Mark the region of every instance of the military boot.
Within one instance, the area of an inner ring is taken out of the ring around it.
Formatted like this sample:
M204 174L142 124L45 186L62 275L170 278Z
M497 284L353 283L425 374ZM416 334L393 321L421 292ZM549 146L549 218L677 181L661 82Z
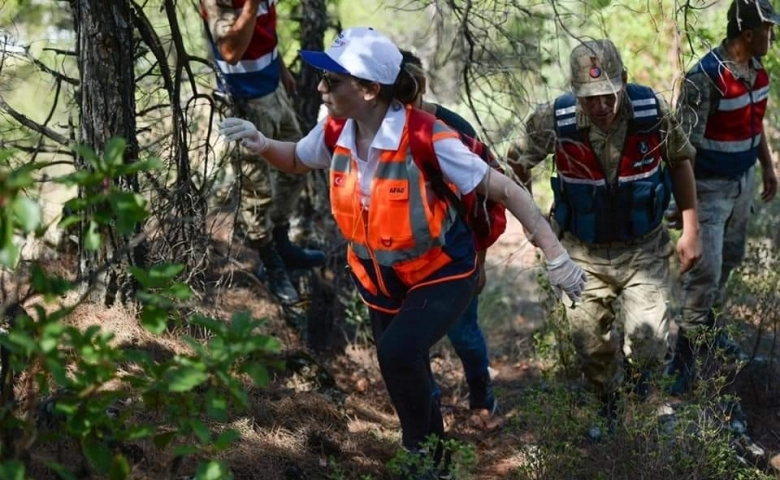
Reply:
M694 346L692 342L681 328L678 333L677 341L675 349L674 358L670 366L670 373L674 376L674 380L669 389L669 393L674 396L679 397L689 391L693 386L696 374L696 355L698 348Z
M604 420L604 425L596 425L590 428L586 433L587 439L594 443L599 443L614 435L617 429L620 418L619 404L620 396L618 392L611 392L599 395L599 406L598 415Z
M728 360L745 361L749 360L750 356L744 352L739 344L729 336L728 332L724 328L717 325L715 312L711 309L708 315L707 322L708 326L714 329L716 333L712 345L712 350L719 353Z
M289 224L283 224L274 226L272 234L276 248L284 264L287 269L310 269L316 267L325 265L326 260L326 256L324 252L320 250L302 248L292 243L289 238Z
M298 302L300 299L296 290L292 284L287 274L283 261L275 247L274 243L271 242L257 249L263 263L268 287L271 293L280 300L283 305L290 305Z
M649 396L651 375L651 370L647 368L640 368L632 364L628 359L624 359L625 382L628 392L637 396L640 402L645 402Z

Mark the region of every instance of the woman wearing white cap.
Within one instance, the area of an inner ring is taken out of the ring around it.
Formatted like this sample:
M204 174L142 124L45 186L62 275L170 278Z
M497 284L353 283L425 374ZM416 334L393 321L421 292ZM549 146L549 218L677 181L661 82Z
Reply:
M403 430L403 446L417 452L428 435L443 436L443 424L438 406L432 401L429 350L461 315L472 298L476 280L474 241L468 227L450 204L436 196L411 157L409 136L419 134L408 129L411 108L404 106L417 96L418 85L402 66L402 53L389 39L370 27L344 30L326 52L301 51L304 60L324 72L318 88L330 116L347 120L333 149L325 143L325 119L297 144L266 139L250 122L235 118L226 118L219 128L228 141L240 140L242 146L262 155L271 165L286 172L304 173L314 168L329 169L332 213L349 244L348 261L357 287L370 312L380 369ZM584 288L585 275L569 257L525 189L489 167L461 143L456 134L438 121L432 132L433 148L445 178L452 189L463 195L475 190L502 204L534 235L534 241L543 251L551 284L576 301Z

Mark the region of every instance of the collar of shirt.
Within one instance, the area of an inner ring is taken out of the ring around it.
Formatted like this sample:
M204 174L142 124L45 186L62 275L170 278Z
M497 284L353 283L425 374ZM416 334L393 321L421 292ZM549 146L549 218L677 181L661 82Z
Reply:
M620 108L610 130L614 130L617 125L626 119L630 119L634 118L634 113L633 108L627 94L624 89L622 96ZM577 129L584 129L592 127L592 123L587 115L582 110L578 101L576 104L576 109Z
M730 55L725 45L725 40L714 49L715 53L723 62L723 63L736 77L749 80L753 79L760 65L756 58L751 58L746 66L739 63Z
M399 104L394 104L389 107L377 132L371 144L371 149L384 150L398 150L401 138L406 121L406 108L397 108ZM353 119L348 119L337 142L337 145L350 150L357 159L356 153L355 128L355 123Z

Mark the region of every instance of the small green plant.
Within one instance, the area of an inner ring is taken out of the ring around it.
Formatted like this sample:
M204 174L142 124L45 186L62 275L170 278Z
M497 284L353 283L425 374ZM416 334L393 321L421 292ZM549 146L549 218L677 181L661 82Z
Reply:
M350 288L344 300L345 310L345 322L354 329L354 342L362 347L370 344L373 337L367 306L361 299L359 294L354 288Z
M115 480L125 479L132 473L132 458L139 442L155 447L171 458L170 472L175 473L187 457L201 460L194 474L200 480L233 478L226 464L216 458L240 436L237 431L212 429L211 422L226 422L231 414L246 409L249 404L247 386L264 387L270 382L269 368L277 365L272 358L281 350L279 340L259 333L264 323L245 312L235 312L227 322L194 313L181 319L180 308L194 296L189 286L178 280L185 267L177 264L161 264L145 269L130 266L129 272L138 284L135 301L140 310L140 324L155 336L163 333L172 317L207 332L206 341L185 337L189 350L160 359L141 346L117 344L113 333L95 325L81 330L67 321L80 302L70 305L54 304L64 295L75 290L76 282L48 273L35 260L29 265L27 277L33 293L41 296L45 302L34 305L34 314L20 313L10 316L6 334L0 336L3 378L0 412L0 428L5 433L0 444L0 478L24 479L32 451L43 444L69 442L76 444L82 457L79 461L46 460L46 466L61 478L72 479L86 471ZM142 196L119 189L114 180L125 175L156 169L160 162L122 163L125 142L117 138L108 144L103 158L81 147L79 151L92 167L55 180L81 188L86 194L67 203L71 215L61 221L65 225L84 220L88 226L82 238L85 249L96 250L107 240L98 233L112 227L121 235L131 235L147 216L146 201ZM43 165L11 166L10 154L2 153L0 172L0 262L8 268L18 265L18 250L14 245L14 234L43 234L37 204L24 196L24 190L34 183L34 172ZM14 379L24 374L26 399L20 406L13 396Z
M540 303L545 316L545 321L542 327L534 335L534 347L538 357L544 361L547 366L544 370L545 375L554 376L561 374L567 378L573 378L579 374L579 366L577 361L576 354L571 337L571 328L566 313L566 308L553 290L546 275L540 273L537 277L537 283L540 293Z
M350 480L355 477L350 476L346 469L338 463L334 457L330 456L327 463L328 465L328 480ZM363 475L359 477L358 476L358 480L373 480L373 477L369 475Z
M439 474L448 473L453 479L464 480L471 478L471 472L476 464L477 459L475 447L455 439L450 439L442 441L431 435L423 444L421 449L416 452L401 450L388 462L387 467L392 474L399 475L408 475ZM436 463L436 457L441 457L440 461Z

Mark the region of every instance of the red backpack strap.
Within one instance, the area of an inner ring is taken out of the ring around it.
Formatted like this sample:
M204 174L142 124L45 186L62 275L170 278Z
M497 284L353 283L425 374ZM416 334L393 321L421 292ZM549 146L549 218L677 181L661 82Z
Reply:
M461 199L450 189L445 180L436 154L434 149L433 134L434 125L437 120L435 116L423 110L412 108L410 112L408 128L409 142L411 153L416 165L423 173L426 179L430 182L432 190L441 199L450 203L465 219L467 211Z
M328 116L325 121L324 126L324 141L326 146L331 154L334 152L336 144L343 130L346 120L347 119L339 119Z

